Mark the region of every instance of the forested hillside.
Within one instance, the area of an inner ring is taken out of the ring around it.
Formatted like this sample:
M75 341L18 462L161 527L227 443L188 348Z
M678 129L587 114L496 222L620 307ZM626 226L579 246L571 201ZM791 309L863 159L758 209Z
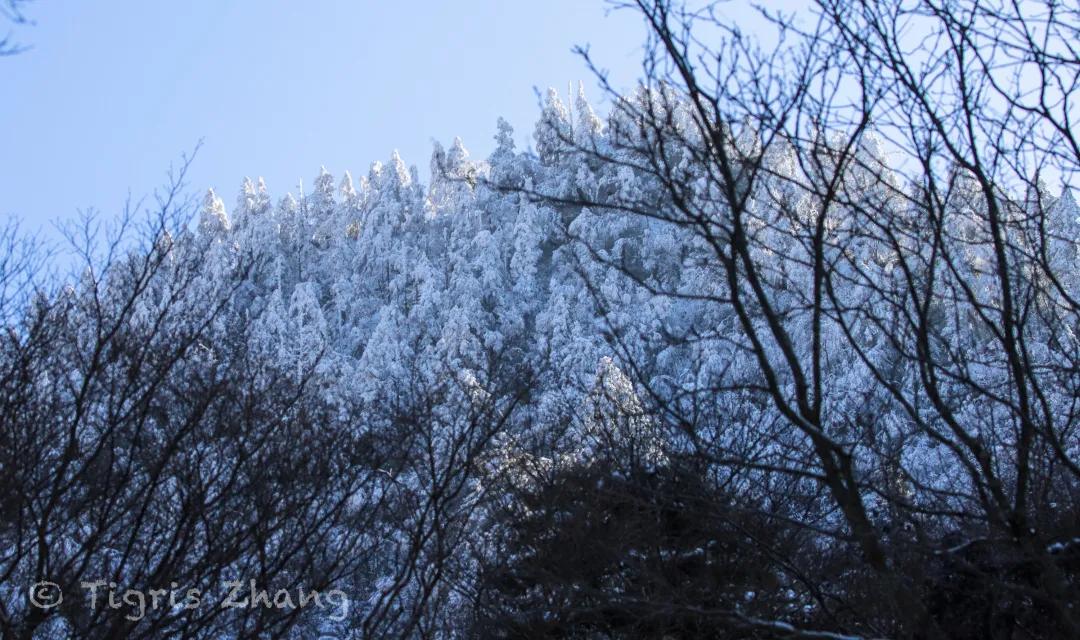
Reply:
M639 5L657 35L650 53L669 63L599 116L583 95L547 94L528 150L515 148L512 127L500 119L489 158L472 158L460 140L433 150L429 185L396 154L360 175L320 173L292 195L245 178L235 196L210 190L200 204L186 199L182 167L152 204L100 229L94 220L69 228L69 243L83 262L73 278L46 279L39 249L7 231L0 295L0 619L5 637L524 637L637 638L1072 637L1080 624L1080 214L1067 180L1079 157L1067 115L1056 121L1053 105L994 120L962 81L954 103L929 101L896 60L870 79L864 72L890 42L873 9L827 23L836 48L800 60L798 70L861 72L862 106L792 72L796 92L748 81L768 77L770 57L731 63L732 84L704 90L682 40L696 20L659 2ZM234 582L269 591L268 603L223 608ZM39 607L24 585L57 585L63 601ZM151 604L129 590L179 592L179 603ZM943 34L970 33L941 17ZM313 590L324 599L299 604Z

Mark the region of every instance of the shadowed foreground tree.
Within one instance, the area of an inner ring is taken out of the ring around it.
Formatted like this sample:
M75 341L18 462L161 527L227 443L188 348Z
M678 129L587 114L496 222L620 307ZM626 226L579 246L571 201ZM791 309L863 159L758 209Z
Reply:
M515 483L497 521L510 526L500 534L499 547L504 551L485 564L480 576L473 632L480 637L590 638L599 634L616 638L704 637L723 632L753 634L763 620L791 614L799 606L789 598L788 569L783 559L813 549L804 530L773 526L757 510L739 502L738 496L724 494L680 460L656 468L630 467L603 456L587 464L535 473L528 484Z
M509 418L523 377L480 372L491 382L464 388L449 374L432 381L413 376L414 387L395 401L362 407L356 397L334 397L335 372L308 326L317 311L303 303L307 290L300 286L284 319L271 296L255 298L251 289L273 272L269 246L222 241L229 224L216 196L206 198L196 234L186 228L194 210L183 194L182 170L144 216L133 207L107 232L91 217L68 229L68 239L82 263L74 281L55 287L41 269L43 252L12 228L1 236L6 250L0 264L0 313L5 321L0 353L0 633L5 638L307 637L333 633L340 637L412 637L452 616L442 574L450 573L474 505L464 499L473 459ZM64 597L55 607L35 606L27 590L42 580L57 584ZM238 606L221 606L230 598L231 580L242 583ZM251 603L251 588L270 594L268 603ZM316 591L322 600L303 599Z
M81 269L58 284L39 273L45 255L10 229L0 242L0 629L5 637L440 637L1076 638L1080 547L1078 210L1070 192L1043 187L1075 176L1076 11L1051 3L819 2L805 15L768 17L777 30L775 48L762 48L723 18L724 4L691 11L665 1L628 2L650 28L644 83L601 120L581 95L568 108L552 93L536 130L536 152L514 152L512 131L501 121L491 158L474 161L460 142L434 151L432 183L425 188L397 155L356 181L320 171L309 192L272 202L263 181L244 180L232 214L211 190L197 215L175 180L144 219L127 214L114 234L97 235L93 219L69 233ZM221 608L230 580L254 581L259 590L342 591L329 606ZM206 606L142 606L123 594L173 586L199 590ZM32 607L26 589L42 579L60 584L66 598L55 608Z
M712 467L722 479L741 478L767 502L781 498L771 479L784 475L820 486L826 499L799 513L762 512L782 526L801 526L818 536L819 557L850 557L846 571L817 566L803 592L810 613L762 621L760 632L789 636L840 633L910 637L1073 637L1080 634L1080 583L1077 574L1080 503L1080 348L1079 211L1068 187L1056 198L1043 182L1073 180L1080 168L1077 137L1080 11L1056 2L820 1L796 15L760 12L775 29L772 45L747 37L727 3L690 7L664 0L614 3L642 15L649 32L642 85L633 95L619 95L599 76L615 105L606 126L580 101L576 121L552 98L536 136L543 165L584 167L553 188L495 181L504 190L526 192L549 207L587 211L564 229L582 248L579 269L651 411L673 430L669 446ZM685 353L725 354L722 365L693 365L675 377L639 346L651 342ZM689 311L642 330L628 301L631 288ZM742 609L718 602L703 618L732 616ZM654 256L636 239L656 237ZM829 606L814 603L813 590L825 591ZM675 276L664 275L664 260L680 266ZM807 558L790 557L790 566L808 568ZM826 631L799 631L785 620Z
M359 538L340 534L371 516L344 508L348 496L374 481L372 475L343 473L365 455L361 442L329 417L304 384L252 359L243 351L244 333L224 342L214 325L225 318L242 277L224 278L213 289L198 278L203 251L176 246L195 241L189 234L172 239L190 211L181 194L183 171L144 219L129 212L107 239L97 236L92 218L68 235L85 262L80 282L50 291L42 275L34 273L7 313L0 368L3 494L3 583L13 588L3 599L0 620L4 638L31 638L43 622L59 622L81 637L156 637L180 629L193 634L241 632L279 634L304 620L327 615L327 611L166 607L125 600L118 606L106 606L110 581L118 603L128 588L145 591L179 585L181 603L193 587L212 599L229 577L253 578L273 589L307 583L320 590L356 570ZM58 584L65 596L58 610L31 606L25 595L28 586L43 579ZM251 258L235 261L236 277L251 269ZM95 602L84 583L100 582Z

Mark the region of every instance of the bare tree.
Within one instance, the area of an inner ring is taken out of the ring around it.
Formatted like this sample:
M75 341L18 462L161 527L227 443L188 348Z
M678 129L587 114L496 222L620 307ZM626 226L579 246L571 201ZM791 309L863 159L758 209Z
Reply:
M46 279L29 274L32 291L14 296L5 288L5 331L0 359L2 441L0 459L3 476L0 574L5 585L30 585L44 580L57 584L66 597L57 609L30 606L23 586L0 601L0 628L5 638L29 638L57 620L81 637L160 637L165 634L281 637L302 624L318 626L331 612L309 608L221 608L226 580L252 580L272 593L279 589L327 591L358 574L370 541L362 536L380 503L354 509L353 496L385 481L379 463L357 438L357 431L331 413L309 389L310 372L298 379L246 353L247 336L241 331L224 335L213 325L226 317L240 283L256 257L238 256L226 278L202 279L202 252L187 246L196 239L182 227L190 215L189 201L182 197L184 166L144 219L132 208L105 240L97 237L95 220L87 219L68 236L85 261L78 282L50 289ZM153 590L179 589L181 605L195 588L208 606L168 606L123 598L129 588L146 595ZM17 286L32 264L7 256L3 284Z
M4 0L0 5L0 16L7 21L16 26L26 25L30 23L24 12L25 7L31 0ZM11 34L9 34L0 39L0 57L18 54L26 49L26 47L13 40Z
M619 94L582 50L616 106L603 136L584 136L552 121L563 150L596 168L595 183L531 196L555 206L585 207L613 218L629 215L678 229L684 263L702 263L703 280L674 286L650 275L640 259L578 237L588 256L656 295L708 305L718 326L695 328L668 341L716 340L731 343L732 365L708 384L674 394L651 378L650 366L613 325L610 329L653 407L704 460L763 479L777 473L813 481L826 490L835 513L807 512L794 520L858 554L867 578L848 582L835 596L850 604L873 592L865 609L824 620L837 631L917 637L1009 637L1019 633L1077 635L1075 521L1078 508L1077 342L1077 212L1068 188L1056 198L1042 184L1043 179L1071 180L1080 166L1075 134L1080 13L1057 3L817 2L805 13L790 15L756 9L776 30L769 46L745 35L722 2L695 9L665 0L614 3L643 17L648 33L642 85L634 95ZM969 577L953 611L937 606L959 571ZM716 435L739 426L739 414L756 416L739 443ZM601 282L593 282L597 302L610 305ZM979 626L971 625L965 606L979 610ZM628 175L641 181L640 189L621 188ZM775 420L757 411L764 400Z

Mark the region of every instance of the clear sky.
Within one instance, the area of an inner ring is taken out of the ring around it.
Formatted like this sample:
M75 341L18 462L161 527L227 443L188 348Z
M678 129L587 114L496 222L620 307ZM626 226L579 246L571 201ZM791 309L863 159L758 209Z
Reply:
M433 139L447 144L458 135L475 157L490 152L499 115L514 125L519 146L529 145L538 110L535 88L566 87L581 80L596 103L600 94L583 62L570 51L575 44L587 44L619 88L629 87L638 74L644 28L634 14L608 11L602 0L331 1L197 0L182 3L141 0L39 0L28 5L27 14L37 24L14 33L33 49L0 62L0 216L19 215L29 228L48 229L51 221L71 218L81 209L94 208L107 215L120 209L129 191L137 198L162 183L169 165L204 140L190 175L191 189L214 187L231 207L244 176L264 176L274 199L313 180L322 164L338 178L346 169L363 175L373 160L386 160L394 149L426 176Z

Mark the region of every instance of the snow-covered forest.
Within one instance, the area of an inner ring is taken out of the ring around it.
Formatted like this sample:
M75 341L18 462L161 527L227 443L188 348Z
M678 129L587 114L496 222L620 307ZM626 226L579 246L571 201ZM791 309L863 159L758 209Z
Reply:
M320 172L296 194L245 177L236 191L189 200L182 166L149 209L70 227L69 241L83 261L74 279L47 281L39 275L41 252L12 229L3 236L0 356L0 622L5 637L529 637L634 638L1071 637L1080 627L1080 213L1069 184L1080 164L1073 124L1080 15L978 5L820 3L821 22L781 56L756 49L718 21L657 0L636 6L653 31L643 84L629 95L610 91L610 107L598 114L583 92L546 94L529 149L516 148L510 123L496 123L494 153L477 159L457 140L433 150L428 184L396 154L356 175ZM289 592L340 590L333 606L151 606L142 600L91 606L85 582L121 600L126 589L197 589L203 602L221 603L231 580ZM938 36L909 68L894 24L928 20ZM1042 68L1043 96L1012 91L995 55ZM42 580L61 585L65 601L50 609L26 601L26 586ZM692 39L702 20L721 33L713 50Z

